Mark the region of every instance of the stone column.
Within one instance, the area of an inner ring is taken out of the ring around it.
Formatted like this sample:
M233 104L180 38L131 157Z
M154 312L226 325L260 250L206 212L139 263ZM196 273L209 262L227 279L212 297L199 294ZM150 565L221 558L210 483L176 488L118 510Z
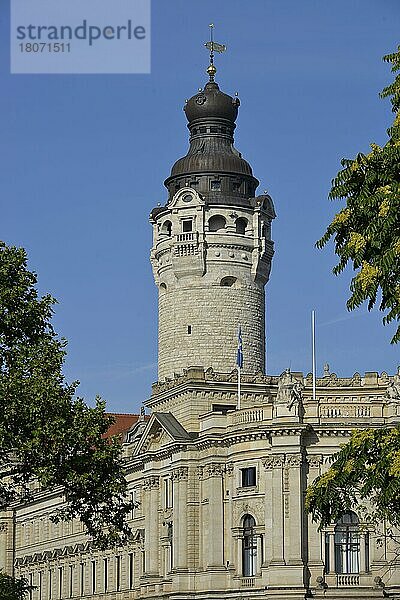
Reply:
M159 503L159 476L150 476L143 480L143 488L145 495L145 577L159 577L159 517L158 513Z
M272 457L268 457L263 463L265 470L265 487L264 506L265 514L264 518L265 528L265 542L264 567L268 567L272 559L272 534L273 530L272 507L272 499L273 479L272 475L273 469L273 462Z
M366 570L366 552L365 537L365 533L361 532L360 535L360 562L359 566L360 574L365 574Z
M172 474L173 486L173 507L175 518L173 524L173 566L175 570L187 570L188 566L187 546L188 528L188 520L187 509L188 495L187 491L188 481L188 467L180 467L173 470Z
M303 521L304 517L303 484L302 478L303 470L303 460L301 454L291 454L286 456L286 460L284 482L287 476L287 495L285 498L285 517L288 521L288 526L285 527L285 540L286 552L285 550L286 561L288 565L303 565L303 555L304 533Z
M267 471L267 480L270 484L270 492L271 498L267 501L270 512L270 516L266 514L266 522L268 517L272 522L272 527L267 533L272 537L269 541L270 545L270 565L285 565L284 551L283 495L282 474L284 463L284 454L279 454L268 457L264 462L264 466Z
M329 563L328 567L330 575L335 573L335 535L334 531L329 531L328 536L329 534Z
M234 485L233 482L233 474L234 470L233 463L228 463L225 468L225 475L223 491L223 500L224 522L225 527L224 536L224 557L225 565L229 566L232 570L236 564L237 558L232 537L232 527L238 524L232 522L232 493Z
M13 511L3 511L0 516L0 569L5 573L11 575L13 574L13 560L14 552L13 545L14 536Z
M223 465L218 463L214 463L205 466L203 476L205 479L203 488L208 497L208 508L206 520L204 524L204 529L206 544L203 543L204 563L208 571L209 570L225 568L224 561L223 547L224 539L223 509L222 488L222 479L224 471Z
M317 577L323 576L325 556L325 540L320 536L324 536L318 530L318 523L312 521L310 513L307 517L308 558L308 565L310 573L310 580L309 585L316 585L316 581ZM309 468L308 477L308 484L312 483L316 477L320 474L320 467L322 463L322 455L308 457ZM325 566L329 569L329 565Z

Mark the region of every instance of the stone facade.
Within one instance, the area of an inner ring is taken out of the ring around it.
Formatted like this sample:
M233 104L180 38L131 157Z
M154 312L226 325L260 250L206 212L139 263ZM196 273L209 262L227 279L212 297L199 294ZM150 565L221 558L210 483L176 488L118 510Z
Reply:
M138 504L130 516L133 537L128 546L100 552L93 547L78 521L54 524L49 517L63 504L59 491L36 491L32 502L0 514L0 569L26 577L35 587L30 600L72 599L101 600L206 600L331 598L337 600L388 597L400 599L399 546L386 536L384 524L371 528L353 513L348 513L321 532L304 511L305 488L329 466L330 458L351 435L352 429L395 425L400 422L400 375L368 373L343 379L325 369L324 377L317 379L314 397L312 376L287 370L279 376L264 375L265 337L265 311L264 288L269 276L273 251L270 227L275 212L269 195L254 196L257 182L245 160L233 146L233 134L239 101L219 91L210 65L210 81L185 107L191 133L189 153L175 164L166 183L169 195L166 205L152 210L153 240L151 260L159 297L159 377L146 404L151 416L141 415L125 432L123 447L130 493ZM242 328L244 363L241 375L240 407L238 401L238 372L234 369L238 326Z
M32 593L32 600L55 598L115 599L144 598L154 599L285 598L325 597L338 599L383 597L400 598L400 576L396 545L382 535L383 528L360 527L354 555L357 562L354 572L342 573L335 563L335 524L320 533L304 512L304 493L308 484L328 467L330 458L348 438L352 429L394 424L400 421L400 401L388 398L388 384L398 381L399 377L373 373L343 379L331 374L317 380L317 398L313 399L310 378L298 373L290 374L294 381L303 384L300 404L289 409L279 398L287 373L279 377L242 375L242 409L232 409L237 397L237 375L193 368L169 381L155 384L148 404L152 413L148 421L141 417L126 434L124 447L130 490L139 503L130 520L134 535L130 546L100 553L91 547L78 522L53 525L48 517L61 501L57 494L38 494L32 504L9 511L2 519L2 563L11 571L13 559L18 574L23 574L39 588ZM249 540L244 522L250 517L255 521L251 529L250 551L245 547ZM190 411L183 411L193 397L197 425Z

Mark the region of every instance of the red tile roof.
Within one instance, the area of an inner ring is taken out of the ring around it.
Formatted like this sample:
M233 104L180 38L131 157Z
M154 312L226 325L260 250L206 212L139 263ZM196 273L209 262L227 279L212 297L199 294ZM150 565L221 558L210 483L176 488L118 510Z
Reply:
M111 416L114 417L115 421L110 427L107 432L103 437L109 437L113 435L117 435L125 432L129 430L134 423L136 423L140 416L137 414L133 414L107 413L107 416Z

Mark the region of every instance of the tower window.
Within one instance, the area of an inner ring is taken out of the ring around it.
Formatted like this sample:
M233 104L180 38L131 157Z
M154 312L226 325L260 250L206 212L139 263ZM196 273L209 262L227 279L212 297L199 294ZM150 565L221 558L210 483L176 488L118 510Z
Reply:
M237 279L236 277L228 276L223 278L222 277L220 284L223 287L231 287L236 283Z
M209 231L214 232L225 228L226 224L226 221L224 217L220 215L214 215L209 219L208 223L209 227Z
M244 487L252 487L256 486L256 467L247 467L249 468L245 468L241 469L241 486Z
M245 218L238 218L235 222L236 229L236 233L239 234L245 234L246 229L248 222Z
M172 233L172 225L171 221L168 220L163 223L161 231L170 237Z
M187 326L187 331L188 335L191 335L192 333L192 326L190 325Z
M191 232L193 229L193 223L192 219L187 219L182 221L182 231L185 232Z
M199 133L206 133L207 130L206 127L200 127L199 129Z
M210 129L210 133L218 133L218 128L214 126L211 126Z
M212 182L211 180L211 190L215 191L217 190L221 190L221 181L217 180L213 180Z

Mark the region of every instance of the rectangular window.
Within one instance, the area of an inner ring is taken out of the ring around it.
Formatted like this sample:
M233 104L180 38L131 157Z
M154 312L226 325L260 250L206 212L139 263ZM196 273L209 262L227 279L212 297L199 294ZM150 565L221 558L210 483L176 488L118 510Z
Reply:
M84 563L81 563L80 566L80 593L83 597L85 590L84 580L85 578L85 572Z
M170 477L164 479L164 508L172 508L173 504L173 483Z
M216 180L212 180L214 181L211 181L211 190L221 190L221 181Z
M247 468L241 469L241 486L244 487L252 487L256 486L256 467L249 467Z
M120 591L121 587L121 557L122 556L118 555L116 557L116 591Z
M325 533L325 573L329 574L330 572L330 535L329 533Z
M33 596L33 575L31 572L29 575L29 584L31 588L29 591L29 596L30 600L32 600Z
M52 597L52 570L50 569L48 573L48 579L49 585L48 594L48 598L51 599Z
M134 490L130 492L130 499L132 503L135 503L136 501L136 490ZM135 515L136 507L134 507L131 512L131 519L134 519L135 517Z
M42 600L42 573L43 572L39 571L38 576L39 579L38 584L38 600Z
M184 233L187 232L192 232L193 228L193 223L192 219L186 219L182 221L182 230Z
M69 597L72 598L73 596L73 566L71 565L69 565Z
M187 326L187 331L188 335L191 335L192 331L192 326L190 325Z
M58 596L61 600L62 596L63 588L63 568L62 566L58 568L58 581L59 585Z
M141 553L142 555L142 560L141 571L143 575L146 571L146 561L145 552L143 549Z
M103 566L104 584L104 592L107 592L108 590L108 558L104 558L103 561Z
M135 554L131 553L127 556L129 556L129 589L133 589L134 585L134 555Z
M91 561L91 566L92 590L92 594L95 594L96 592L96 563L95 561Z

